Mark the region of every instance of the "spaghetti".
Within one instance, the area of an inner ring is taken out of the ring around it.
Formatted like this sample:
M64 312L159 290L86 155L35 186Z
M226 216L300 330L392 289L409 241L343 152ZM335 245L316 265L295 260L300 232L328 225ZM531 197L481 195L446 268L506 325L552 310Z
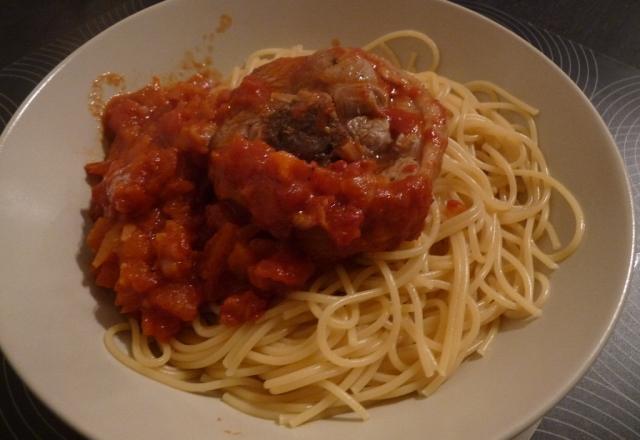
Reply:
M142 334L136 318L109 328L103 339L108 350L119 361L138 372L175 388L195 393L220 392L223 401L240 411L293 427L315 419L351 411L365 421L368 417L366 405L413 394L430 395L455 372L464 359L475 353L484 355L504 320L538 317L551 291L547 273L577 249L585 229L582 208L568 189L552 177L540 148L534 116L539 112L494 84L482 80L461 84L434 73L439 57L437 46L425 35L412 31L399 31L380 38L365 47L388 55L392 62L400 63L388 44L396 39L411 38L422 42L432 52L432 69L413 74L452 115L448 128L449 139L439 178L434 183L434 198L424 230L416 241L403 243L397 250L360 255L320 274L304 288L291 293L256 321L237 327L209 324L199 315L187 330L167 342L158 342ZM568 244L563 247L549 219L551 191L556 191L567 203L575 218L575 230ZM309 55L298 45L291 49L265 49L252 54L243 67L234 69L226 87L235 87L252 70L278 57ZM129 350L123 349L116 335L130 332ZM551 251L545 250L544 241L550 242ZM415 65L415 56L407 64Z

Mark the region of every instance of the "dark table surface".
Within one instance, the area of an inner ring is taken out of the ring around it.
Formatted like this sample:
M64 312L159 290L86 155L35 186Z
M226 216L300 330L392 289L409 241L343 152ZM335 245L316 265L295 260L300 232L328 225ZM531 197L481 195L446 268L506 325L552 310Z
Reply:
M541 50L568 73L583 90L603 116L620 148L631 177L636 205L640 199L640 164L636 158L640 146L640 109L629 105L625 110L633 123L621 122L610 116L611 104L621 107L640 100L640 0L455 0L460 4L475 10L514 30ZM615 330L602 353L590 371L566 397L544 417L534 435L533 439L640 439L640 291L636 275ZM48 70L66 55L60 48L70 51L109 25L157 1L149 0L3 0L0 16L0 72L18 72L30 57L35 60L51 42L62 41L57 47L57 61L48 51ZM0 409L0 439L83 438L62 422L30 393L0 354ZM13 104L5 116L2 111L0 99L0 131L10 115L35 84L18 91L0 75L0 98L7 95ZM572 53L595 73L595 82L572 69Z
M482 0L473 2L492 7L519 19L524 20L628 64L640 68L640 1L636 0ZM0 3L3 9L0 15L0 39L3 43L0 52L0 68L49 42L82 25L98 15L108 12L130 0L5 0Z

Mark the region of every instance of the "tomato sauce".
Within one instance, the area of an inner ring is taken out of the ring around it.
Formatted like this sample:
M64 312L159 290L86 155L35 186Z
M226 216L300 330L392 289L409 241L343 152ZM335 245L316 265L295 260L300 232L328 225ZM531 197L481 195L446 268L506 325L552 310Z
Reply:
M85 241L95 254L92 266L97 285L115 290L115 302L122 312L139 318L144 334L166 341L201 314L211 316L214 310L220 323L233 326L258 319L270 305L292 290L302 288L318 268L362 252L395 249L402 241L416 238L422 230L432 200L431 179L437 174L446 142L446 112L418 83L380 60L357 49L334 48L310 57L282 58L255 70L235 90L224 90L210 78L201 75L164 87L157 80L141 90L111 98L103 113L103 126L107 150L105 160L84 166L92 187L90 214L94 223ZM402 160L395 171L380 149L393 150L387 157Z
M87 164L85 168L92 183L92 197L90 213L94 223L87 237L87 244L96 253L92 265L97 285L115 289L115 302L123 312L140 317L144 333L164 341L176 334L185 322L193 321L208 303L222 303L221 321L232 326L258 318L265 310L268 302L285 288L302 285L314 270L314 265L268 236L258 237L260 231L248 223L248 217L237 206L217 202L208 178L209 140L215 128L215 119L221 107L212 82L200 75L188 81L163 88L156 82L134 93L115 97L106 105L103 120L108 151L104 161Z

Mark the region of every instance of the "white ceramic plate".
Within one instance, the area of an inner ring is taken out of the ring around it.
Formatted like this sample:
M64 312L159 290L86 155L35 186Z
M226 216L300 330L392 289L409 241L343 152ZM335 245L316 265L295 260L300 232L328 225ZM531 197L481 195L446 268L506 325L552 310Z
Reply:
M56 68L26 100L0 139L0 342L7 357L32 389L61 416L88 436L107 439L216 438L240 432L243 438L372 438L492 439L513 436L539 417L567 392L592 362L612 326L623 297L629 273L633 239L633 219L629 187L620 156L603 122L580 91L558 68L522 40L492 22L450 3L423 0L354 2L326 1L175 0L159 4L122 22L94 38ZM442 49L441 72L459 81L486 79L496 82L542 110L539 121L542 144L554 175L574 191L585 209L588 228L583 246L552 276L552 296L540 320L502 332L487 359L469 362L430 399L411 398L371 410L371 421L363 423L341 420L320 421L292 430L238 413L214 398L183 393L141 377L114 361L101 345L104 328L119 318L109 305L112 296L92 290L81 269L86 259L82 245L85 226L81 211L88 206L90 191L84 180L83 164L100 157L98 126L86 108L90 82L106 70L124 74L130 89L144 84L152 75L176 70L186 50L203 44L203 35L213 31L222 12L234 18L231 29L214 39L215 66L225 72L256 48L302 43L310 48L327 46L334 36L347 45L360 45L385 32L409 27L429 33Z

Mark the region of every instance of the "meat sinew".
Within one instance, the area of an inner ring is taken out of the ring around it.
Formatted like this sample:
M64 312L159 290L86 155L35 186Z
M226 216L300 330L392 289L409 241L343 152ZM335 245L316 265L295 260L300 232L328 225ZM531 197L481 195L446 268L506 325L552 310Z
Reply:
M334 47L308 56L277 59L255 70L232 92L218 120L219 126L212 142L210 175L218 198L232 200L250 211L253 222L281 240L293 240L312 258L323 261L339 259L360 252L392 249L403 241L416 238L422 229L432 199L431 184L439 172L442 156L447 144L447 111L410 75L392 66L384 60L363 50Z

